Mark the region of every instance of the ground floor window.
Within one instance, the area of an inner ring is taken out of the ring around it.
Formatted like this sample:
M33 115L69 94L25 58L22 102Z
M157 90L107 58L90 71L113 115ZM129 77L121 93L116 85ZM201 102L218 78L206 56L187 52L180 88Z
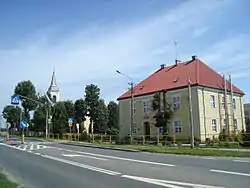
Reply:
M173 123L173 132L176 133L181 133L183 130L183 128L180 120L174 120Z

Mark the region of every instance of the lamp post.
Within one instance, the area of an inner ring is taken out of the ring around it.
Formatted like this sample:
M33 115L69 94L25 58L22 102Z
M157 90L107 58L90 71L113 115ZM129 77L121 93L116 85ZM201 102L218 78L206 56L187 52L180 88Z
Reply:
M131 137L132 135L132 129L134 121L134 91L133 93L134 87L134 83L133 79L129 76L123 73L118 70L116 70L117 73L129 79L130 80L129 85L130 85L130 89L131 93L130 92L131 101L130 112L131 110L130 119L131 117L130 121L130 125L129 132Z

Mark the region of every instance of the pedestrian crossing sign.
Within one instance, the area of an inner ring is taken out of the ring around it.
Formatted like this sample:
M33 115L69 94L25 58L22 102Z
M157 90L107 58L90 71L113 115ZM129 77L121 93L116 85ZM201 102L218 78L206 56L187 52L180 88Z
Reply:
M19 95L15 95L11 96L11 104L14 105L19 105L19 101L20 101Z

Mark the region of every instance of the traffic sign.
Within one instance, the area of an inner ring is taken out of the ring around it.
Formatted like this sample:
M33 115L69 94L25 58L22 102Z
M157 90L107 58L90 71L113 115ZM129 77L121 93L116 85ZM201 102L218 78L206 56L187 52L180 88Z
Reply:
M14 105L19 105L20 98L19 95L14 95L12 96L11 97L11 104Z
M73 123L73 118L68 118L68 123L71 124Z
M30 125L25 121L21 121L19 125L22 129L23 127L23 129L28 127Z
M68 126L71 127L72 127L72 123L68 123Z
M79 135L79 123L76 124L77 132Z

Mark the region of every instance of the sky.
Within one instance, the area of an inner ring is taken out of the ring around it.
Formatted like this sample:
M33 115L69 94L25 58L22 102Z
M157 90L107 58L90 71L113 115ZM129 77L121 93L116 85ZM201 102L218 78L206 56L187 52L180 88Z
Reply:
M250 75L250 26L249 22L250 14L250 0L211 0L207 1L195 0L96 0L89 1L77 0L45 0L41 1L25 0L0 0L0 86L1 90L0 105L0 110L10 103L10 98L17 83L24 80L31 80L36 87L37 92L43 92L48 89L53 71L55 68L57 81L60 88L60 99L65 100L69 99L74 100L84 97L84 89L87 84L97 84L101 90L101 97L107 101L114 100L128 89L128 79L116 73L117 69L133 78L137 84L155 71L163 64L169 65L173 64L176 57L174 43L175 39L178 43L177 58L183 61L190 60L193 54L220 73L227 75L231 74L233 83L246 93L243 101L250 102L250 89L249 85Z

